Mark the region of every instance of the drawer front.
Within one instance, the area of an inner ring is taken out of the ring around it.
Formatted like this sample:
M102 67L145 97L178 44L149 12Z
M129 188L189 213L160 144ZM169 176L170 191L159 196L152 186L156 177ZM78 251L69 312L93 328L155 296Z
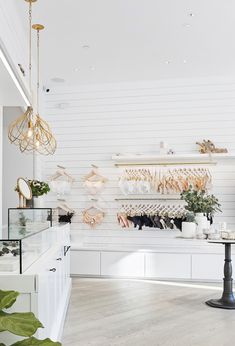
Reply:
M144 254L137 253L119 252L102 252L101 257L101 275L113 276L136 277L144 277Z
M153 253L151 254L146 254L146 259L145 257L146 265L145 263L146 268L145 275L146 277L159 278L170 278L191 279L191 254L159 254Z
M79 251L73 250L75 251L71 251L71 274L74 275L100 275L100 252L92 251Z
M219 254L194 254L196 255L192 255L192 279L214 280L222 280L223 276L224 256Z

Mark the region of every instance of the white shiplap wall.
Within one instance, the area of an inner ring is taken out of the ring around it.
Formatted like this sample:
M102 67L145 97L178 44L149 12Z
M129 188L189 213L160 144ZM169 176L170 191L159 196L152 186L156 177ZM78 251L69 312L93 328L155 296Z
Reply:
M51 125L58 141L58 148L56 154L52 157L45 157L43 165L43 174L45 179L55 172L57 163L66 166L68 170L76 179L71 196L67 199L71 205L77 212L73 220L73 229L89 230L89 227L81 223L81 211L89 205L89 197L82 184L82 177L89 172L92 163L98 165L101 173L110 180L101 196L101 205L106 209L107 215L102 225L97 228L103 230L114 230L119 229L116 220L116 214L118 206L114 199L120 195L117 185L118 175L118 169L114 167L111 157L113 153L156 153L159 149L159 142L164 139L177 153L196 152L195 142L208 138L213 140L218 146L226 147L231 151L235 152L235 80L216 78L192 80L169 80L152 82L94 85L52 89L50 93L45 96L45 114ZM214 192L219 198L222 204L223 213L216 221L224 220L235 225L235 163L226 165L221 164L214 168ZM47 206L56 206L56 197L51 192L46 200ZM57 108L60 103L69 104L66 109Z

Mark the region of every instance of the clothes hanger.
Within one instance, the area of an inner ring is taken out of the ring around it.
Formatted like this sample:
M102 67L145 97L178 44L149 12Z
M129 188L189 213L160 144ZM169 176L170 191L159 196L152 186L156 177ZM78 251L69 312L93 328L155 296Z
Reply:
M75 210L70 207L67 203L66 200L62 199L58 199L59 203L60 202L57 207L58 208L70 213L75 213Z
M92 210L96 210L101 213L105 215L105 213L103 209L97 205L98 200L96 199L91 199L91 201L93 201L92 205L83 212L87 212Z
M104 183L108 181L108 179L100 174L98 171L98 167L94 165L91 165L93 168L90 173L85 176L84 179L86 181L91 181L91 182L95 180L93 179L95 178L99 178L94 181L98 181L102 181Z
M71 183L75 181L75 180L71 175L66 172L66 168L62 166L58 165L57 164L58 171L57 169L56 173L49 178L49 181L51 181L59 179L60 177L64 177L65 175L66 179L67 177L70 183L71 181Z

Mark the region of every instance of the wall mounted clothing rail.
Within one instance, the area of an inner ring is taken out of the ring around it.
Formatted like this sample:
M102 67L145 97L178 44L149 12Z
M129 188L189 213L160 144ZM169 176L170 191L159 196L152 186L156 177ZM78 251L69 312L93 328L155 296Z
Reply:
M157 198L159 197L144 198L140 197L136 198L137 197L131 198L116 198L115 201L167 201L165 202L170 201L179 201L181 200L179 196L178 198L176 197L171 197L167 196L166 198L161 198L163 197Z

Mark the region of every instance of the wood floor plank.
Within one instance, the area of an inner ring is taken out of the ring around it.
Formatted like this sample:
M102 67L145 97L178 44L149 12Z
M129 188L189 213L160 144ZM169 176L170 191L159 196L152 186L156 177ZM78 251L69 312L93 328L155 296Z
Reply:
M230 346L234 344L235 336L235 311L208 308L204 303L207 299L219 297L221 293L213 285L203 288L196 284L192 287L162 284L148 281L100 279L83 279L73 278L73 284L72 295L65 327L63 341L63 346L173 346Z

